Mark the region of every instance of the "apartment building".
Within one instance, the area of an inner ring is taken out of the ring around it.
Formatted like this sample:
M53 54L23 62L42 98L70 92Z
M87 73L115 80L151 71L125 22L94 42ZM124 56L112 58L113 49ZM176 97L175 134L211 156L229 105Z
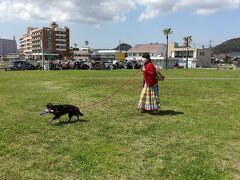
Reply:
M211 65L211 50L208 48L190 48L192 47L188 48L188 68L206 67L210 67ZM175 42L170 42L168 48L168 53L169 59L174 59L178 61L178 65L183 67L187 67L186 66L187 48L182 46L181 47Z
M42 57L45 59L52 59L68 57L69 56L70 44L70 32L69 28L65 27L60 27L56 22L52 22L50 26L49 27L45 27L39 28L30 27L27 29L27 33L23 35L20 39L20 44L21 52L26 58L33 59L42 59Z
M16 41L14 36L12 40L10 39L4 39L0 38L0 57L4 57L11 54L16 54L17 52L17 46Z

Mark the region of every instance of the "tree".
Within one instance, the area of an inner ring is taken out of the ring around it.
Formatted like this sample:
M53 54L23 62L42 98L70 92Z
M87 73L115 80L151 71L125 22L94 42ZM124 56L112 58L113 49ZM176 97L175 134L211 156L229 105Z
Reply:
M190 46L191 41L192 43L192 36L187 36L183 38L184 44L187 49L186 60L186 67L188 70L188 61L189 53L188 49Z
M172 28L167 28L163 30L163 33L166 37L167 42L166 53L166 58L165 60L166 70L168 66L168 43L169 35L173 33L174 32L170 29Z
M77 43L74 43L74 48L76 49L78 45Z
M88 48L89 42L90 41L85 41L86 48L87 46Z
M227 54L224 58L224 63L227 64L231 64L231 57L228 55Z

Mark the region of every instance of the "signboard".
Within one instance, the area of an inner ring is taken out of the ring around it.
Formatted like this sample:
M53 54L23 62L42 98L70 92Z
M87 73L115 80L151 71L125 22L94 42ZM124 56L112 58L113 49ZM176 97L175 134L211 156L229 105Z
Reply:
M117 52L119 53L116 53L116 59L122 61L124 61L126 57L126 53L121 52Z

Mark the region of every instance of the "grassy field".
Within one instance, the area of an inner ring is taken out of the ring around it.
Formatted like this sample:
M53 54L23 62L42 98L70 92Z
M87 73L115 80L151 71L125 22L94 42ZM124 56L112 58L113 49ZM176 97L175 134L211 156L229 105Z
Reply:
M110 100L92 108L80 109L84 114L82 120L69 123L55 121L50 126L47 122L53 117L50 115L42 116L38 115L45 107L46 103L60 104L69 103L81 107L98 101L110 94L133 75L137 71L32 71L10 72L0 71L0 179L120 179L240 179L240 88L240 71L192 70L169 70L163 72L166 76L166 81L159 83L160 89L161 107L163 111L158 115L141 114L137 108L138 101L141 89L142 77L141 72ZM62 121L67 120L67 116L63 116Z

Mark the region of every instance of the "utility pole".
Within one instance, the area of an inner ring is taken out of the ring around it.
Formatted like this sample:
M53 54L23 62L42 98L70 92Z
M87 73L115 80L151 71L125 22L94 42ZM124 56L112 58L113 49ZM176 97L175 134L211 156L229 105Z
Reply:
M210 55L210 68L212 65L212 58L211 60L212 54L212 43L215 42L211 40L209 41L210 45L209 43Z
M42 67L44 71L44 57L43 53L44 55L43 46L43 32L42 30L42 34L40 42L41 42L42 56Z
M121 52L121 40L119 40L119 52Z
M202 45L202 49L203 51L201 53L201 70L203 67L203 59L202 59L204 55L204 45Z
M52 41L52 36L51 38L52 34L51 30L48 30L48 70L52 69L51 68L51 63L50 63L52 58L51 55Z

